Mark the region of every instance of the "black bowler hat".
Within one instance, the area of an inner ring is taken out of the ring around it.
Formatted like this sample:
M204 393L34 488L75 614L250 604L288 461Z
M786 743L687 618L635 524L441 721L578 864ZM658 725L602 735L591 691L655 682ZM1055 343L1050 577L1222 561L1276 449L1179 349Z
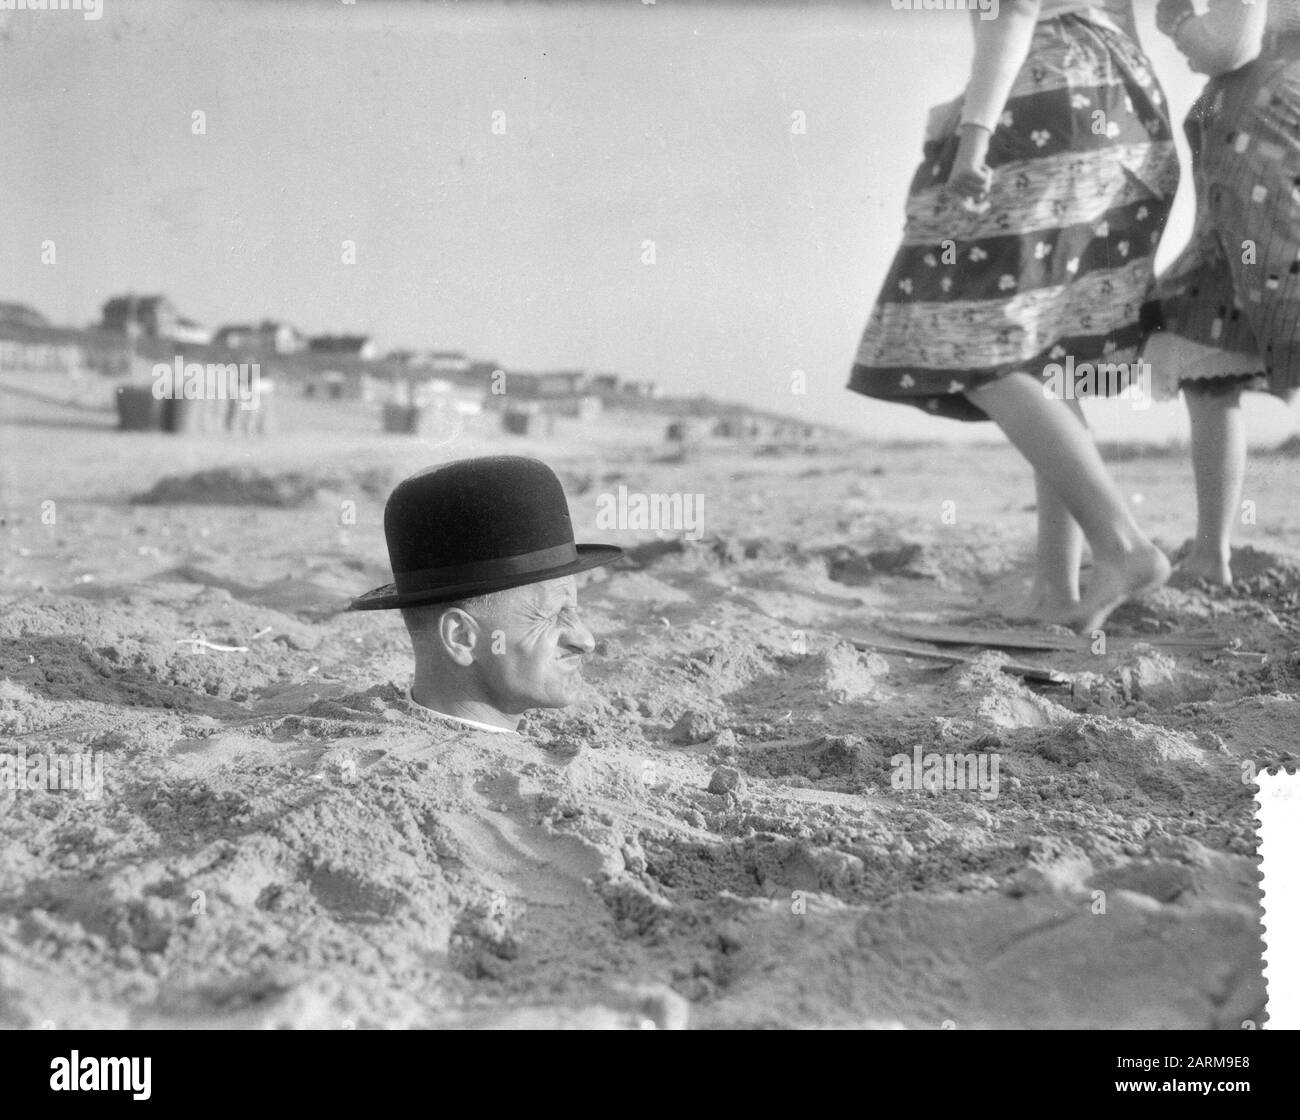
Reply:
M553 471L541 461L515 456L497 456L457 461L407 478L394 489L385 506L384 529L395 582L362 594L349 605L354 610L393 609L446 602L561 577L610 563L624 554L620 547L594 544L575 544L569 511L561 483Z

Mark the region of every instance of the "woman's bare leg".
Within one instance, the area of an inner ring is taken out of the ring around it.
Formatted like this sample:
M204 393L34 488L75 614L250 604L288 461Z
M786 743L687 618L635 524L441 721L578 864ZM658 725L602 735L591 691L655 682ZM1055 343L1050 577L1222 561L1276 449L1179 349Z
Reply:
M1232 527L1240 506L1246 463L1246 443L1244 419L1240 405L1240 388L1227 393L1209 393L1183 387L1191 425L1191 451L1197 498L1197 529L1192 552L1179 564L1179 569L1218 585L1228 586L1232 581L1230 566L1230 540Z
M1080 598L1079 575L1085 535L1062 498L1039 471L1035 470L1035 484L1038 528L1035 573L1031 596L1031 609L1034 617L1047 622L1060 622L1071 617L1077 610ZM1068 400L1067 404L1086 429L1087 425L1078 401Z
M1140 530L1104 465L1087 429L1062 401L1044 396L1042 382L1026 373L1013 373L978 389L969 390L967 395L1001 427L1005 434L1057 494L1088 540L1093 556L1093 575L1078 605L1065 621L1082 632L1098 628L1123 601L1162 585L1169 578L1169 562Z

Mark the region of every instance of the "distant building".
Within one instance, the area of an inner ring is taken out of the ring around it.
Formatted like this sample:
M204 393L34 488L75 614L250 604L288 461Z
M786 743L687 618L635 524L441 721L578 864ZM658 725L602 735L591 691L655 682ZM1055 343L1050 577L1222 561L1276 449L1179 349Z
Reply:
M426 352L425 356L431 369L439 375L456 379L464 379L469 377L472 372L473 364L463 351L451 350L431 350Z
M36 328L45 327L49 325L45 317L33 309L23 304L14 302L0 301L0 326L18 326Z
M657 399L663 397L663 392L656 382L648 380L628 380L622 384L622 391L627 394L650 399Z
M265 353L290 354L299 352L306 348L306 338L289 323L264 319L260 324L236 324L223 326L213 336L213 344L229 349L258 351Z
M793 420L777 422L773 428L772 434L774 439L790 441L806 441L816 437L817 432L814 426L806 424Z
M178 318L177 310L168 298L162 295L142 296L128 294L111 298L103 305L101 325L104 330L125 334L138 334L153 338L171 338Z
M178 342L196 345L207 345L211 343L213 336L211 331L196 322L185 317L178 316L171 330L170 338Z
M422 350L400 349L391 351L386 356L386 360L400 365L413 372L420 371L436 376L450 378L454 380L467 380L472 376L475 366L483 363L473 363L462 350Z
M0 372L74 373L86 369L87 365L82 348L77 345L10 340L3 337L4 322L0 321Z
M390 351L384 356L384 360L411 370L417 370L427 368L427 361L423 352L407 349L396 349Z
M590 389L597 393L614 393L618 391L620 380L619 374L609 373L599 373L591 376L590 381Z
M711 435L732 434L729 432L720 432L718 428L726 422L722 420L713 420L707 417L680 417L667 424L665 437L668 441L685 444L695 444L706 439Z
M518 398L534 398L541 395L540 389L541 385L539 374L528 372L511 370L506 372L503 382L504 394Z
M550 371L537 374L537 391L539 396L554 397L565 397L585 395L589 386L589 378L587 372L579 370L567 371Z
M363 360L374 360L378 355L378 349L368 335L321 335L308 338L308 348L311 353L350 356Z

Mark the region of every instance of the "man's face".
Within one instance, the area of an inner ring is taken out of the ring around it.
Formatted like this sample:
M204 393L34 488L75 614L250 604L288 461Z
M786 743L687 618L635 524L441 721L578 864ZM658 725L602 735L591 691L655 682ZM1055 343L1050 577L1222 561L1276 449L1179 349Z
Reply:
M492 619L485 621L483 639L487 642L482 657L475 657L490 697L499 710L515 716L532 707L564 707L576 701L582 682L581 659L594 648L594 638L578 617L576 581L570 577L525 586L502 593L503 603Z

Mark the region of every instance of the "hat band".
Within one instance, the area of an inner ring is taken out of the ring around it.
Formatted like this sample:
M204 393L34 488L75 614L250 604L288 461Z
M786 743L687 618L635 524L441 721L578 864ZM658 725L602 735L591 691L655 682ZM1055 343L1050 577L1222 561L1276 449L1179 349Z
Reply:
M528 575L576 561L579 555L573 542L507 557L496 558L456 565L394 573L395 584L399 592L404 594L470 583L487 582L519 575Z

